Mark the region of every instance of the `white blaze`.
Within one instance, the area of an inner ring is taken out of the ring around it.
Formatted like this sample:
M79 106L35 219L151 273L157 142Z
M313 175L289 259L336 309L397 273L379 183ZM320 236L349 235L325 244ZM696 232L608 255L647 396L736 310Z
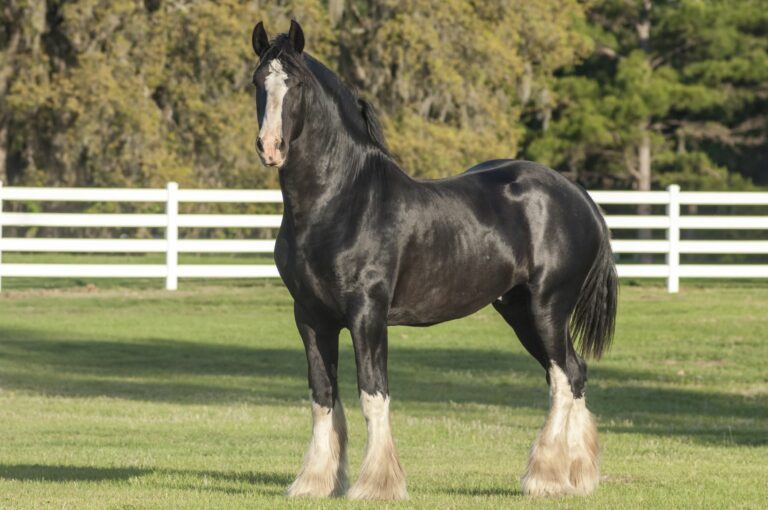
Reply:
M265 80L265 85L267 96L265 112L259 135L262 142L264 155L267 163L282 164L282 158L278 149L282 136L282 117L283 101L288 89L286 82L288 77L278 59L273 59L269 65L269 73Z

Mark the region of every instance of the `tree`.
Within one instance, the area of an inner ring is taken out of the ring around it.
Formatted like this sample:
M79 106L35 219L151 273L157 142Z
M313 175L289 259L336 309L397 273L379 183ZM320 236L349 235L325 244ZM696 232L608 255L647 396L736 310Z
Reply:
M13 143L18 140L18 136L13 136L13 117L7 99L11 89L21 73L40 75L43 65L40 58L43 51L43 35L46 23L45 18L46 10L45 1L8 0L0 10L0 180L7 182L13 175L13 168L9 169L8 161L18 159L18 151L13 151Z
M748 129L765 131L765 117L752 117L745 114L759 102L765 105L768 76L768 14L762 2L746 0L737 3L721 1L602 0L594 3L588 12L587 30L594 43L593 54L582 63L562 73L553 84L556 104L553 121L544 129L531 131L525 153L570 173L588 185L628 185L641 190L651 189L652 185L676 182L692 187L746 186L745 180L718 164L717 146L735 150L765 141Z
M583 20L582 6L573 0L517 1L480 1L387 0L349 2L339 18L340 71L346 80L353 84L383 110L384 126L390 144L407 170L422 176L446 176L486 159L516 156L523 131L519 121L522 104L537 100L545 82L556 68L572 62L588 48L586 39L573 28Z
M768 114L768 11L761 0L589 0L486 0L293 0L265 2L169 0L6 0L0 7L0 179L10 184L128 186L158 186L172 178L186 186L275 187L278 175L260 166L253 147L257 129L251 77L256 61L248 40L255 21L264 20L272 35L287 28L291 16L305 24L309 51L348 81L379 108L390 145L407 170L421 176L446 176L487 158L525 156L554 166L591 186L649 187L677 180L690 188L745 184L732 169L743 168L752 178L764 171L768 153L765 137Z
M260 10L254 4L228 0L219 2L114 0L80 0L72 3L59 0L13 0L3 6L0 21L0 139L0 179L15 184L103 186L159 186L172 179L187 185L246 187L277 186L276 174L261 169L253 148L257 128L251 76L257 61L250 48L250 32L256 19L264 19L276 27L287 25L290 14L300 10L312 27L309 41L322 51L329 51L330 26L320 0L298 0L288 5L273 4Z

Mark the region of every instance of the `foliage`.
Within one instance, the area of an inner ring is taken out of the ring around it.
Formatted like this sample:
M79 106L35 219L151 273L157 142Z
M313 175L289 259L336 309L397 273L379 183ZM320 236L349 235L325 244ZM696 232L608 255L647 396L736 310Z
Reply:
M586 183L595 184L613 180L622 188L632 184L645 190L651 187L650 163L643 169L640 155L644 141L653 155L654 184L676 182L690 188L715 188L744 187L749 184L737 173L729 174L725 165L734 167L766 151L768 79L768 13L763 2L701 2L697 0L629 2L625 0L601 0L593 3L588 10L588 31L595 44L595 51L588 59L563 73L553 84L556 100L554 119L545 129L532 132L527 149L529 155L569 172Z
M6 65L14 67L3 112L9 125L9 159L17 164L7 166L7 181L24 183L111 186L158 186L173 178L184 185L244 187L276 186L275 176L261 169L253 150L255 109L250 82L255 61L250 46L250 31L255 19L286 23L287 9L258 10L252 4L230 0L219 2L118 1L84 0L76 2L11 2L15 19L5 28L8 35L20 34L22 43L5 51ZM319 1L295 1L292 8L305 13L312 26L324 27ZM321 41L326 33L320 28L311 32L310 41L327 50ZM26 20L46 20L38 23L17 23Z
M761 183L768 158L766 134L768 106L768 12L760 0L719 1L623 0L487 0L287 0L262 2L169 0L6 0L0 8L0 180L10 184L104 186L159 186L171 178L186 186L277 187L276 173L261 167L253 149L256 127L251 74L256 62L249 43L253 23L264 19L271 35L286 29L288 19L296 16L305 26L308 50L335 70L379 108L391 148L411 174L430 177L450 175L485 159L523 156L545 162L589 185L616 187L661 185L675 180L689 187L742 187L750 185L736 170ZM645 165L639 156L644 145L651 159Z
M405 168L419 175L432 177L449 175L488 158L515 157L522 131L518 122L521 104L535 98L553 70L572 61L587 51L587 40L572 28L582 16L580 4L573 0L521 1L478 1L388 0L368 3L366 9L359 9L352 3L340 26L341 70L355 86L373 96L386 113L386 126L392 148L402 158Z
M33 184L158 186L170 178L187 185L245 187L277 185L275 174L261 169L252 147L256 126L250 78L255 61L248 43L253 22L262 18L273 33L284 28L290 15L305 23L309 49L380 105L392 146L407 168L420 175L448 175L489 156L515 157L520 136L518 90L524 87L526 96L557 67L573 60L584 47L583 37L569 28L582 12L576 0L550 0L531 5L527 2L447 2L421 1L352 2L331 22L327 5L317 0L269 3L260 8L240 2L101 1L55 2L13 0L6 9L3 63L9 72L9 91L2 115L8 128L5 181ZM23 42L13 46L8 41L18 36Z

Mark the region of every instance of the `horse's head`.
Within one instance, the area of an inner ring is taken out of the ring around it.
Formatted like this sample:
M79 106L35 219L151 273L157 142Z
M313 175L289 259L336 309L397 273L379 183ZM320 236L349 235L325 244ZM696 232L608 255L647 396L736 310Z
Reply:
M274 40L270 42L262 23L258 23L253 30L252 39L253 48L260 60L253 77L253 82L257 90L257 110L260 129L256 143L257 151L264 164L280 168L286 160L291 142L301 133L303 113L302 83L306 81L307 72L301 55L304 45L303 31L298 23L292 19L288 34L281 34Z

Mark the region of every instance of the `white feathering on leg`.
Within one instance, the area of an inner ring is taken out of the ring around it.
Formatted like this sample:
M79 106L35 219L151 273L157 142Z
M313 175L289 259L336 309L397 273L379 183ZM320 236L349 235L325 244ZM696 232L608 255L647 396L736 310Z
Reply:
M568 438L570 462L570 469L569 480L574 489L575 493L582 495L588 495L596 489L599 483L599 449L597 429L594 417L586 407L584 396L575 400L568 421Z
M574 490L569 478L569 452L567 428L569 414L573 405L574 399L567 376L553 361L549 371L550 385L550 412L545 423L531 449L526 472L522 479L523 494L538 496L554 496L572 494Z
M287 490L287 496L335 497L343 495L347 488L347 458L346 451L347 437L346 422L341 401L337 399L333 409L321 406L313 401L312 406L313 427L312 438L301 469L295 480Z
M365 455L359 478L347 495L354 499L369 499L390 500L407 498L405 475L392 438L389 410L390 399L377 392L371 395L361 390L361 407L367 423L368 436Z

